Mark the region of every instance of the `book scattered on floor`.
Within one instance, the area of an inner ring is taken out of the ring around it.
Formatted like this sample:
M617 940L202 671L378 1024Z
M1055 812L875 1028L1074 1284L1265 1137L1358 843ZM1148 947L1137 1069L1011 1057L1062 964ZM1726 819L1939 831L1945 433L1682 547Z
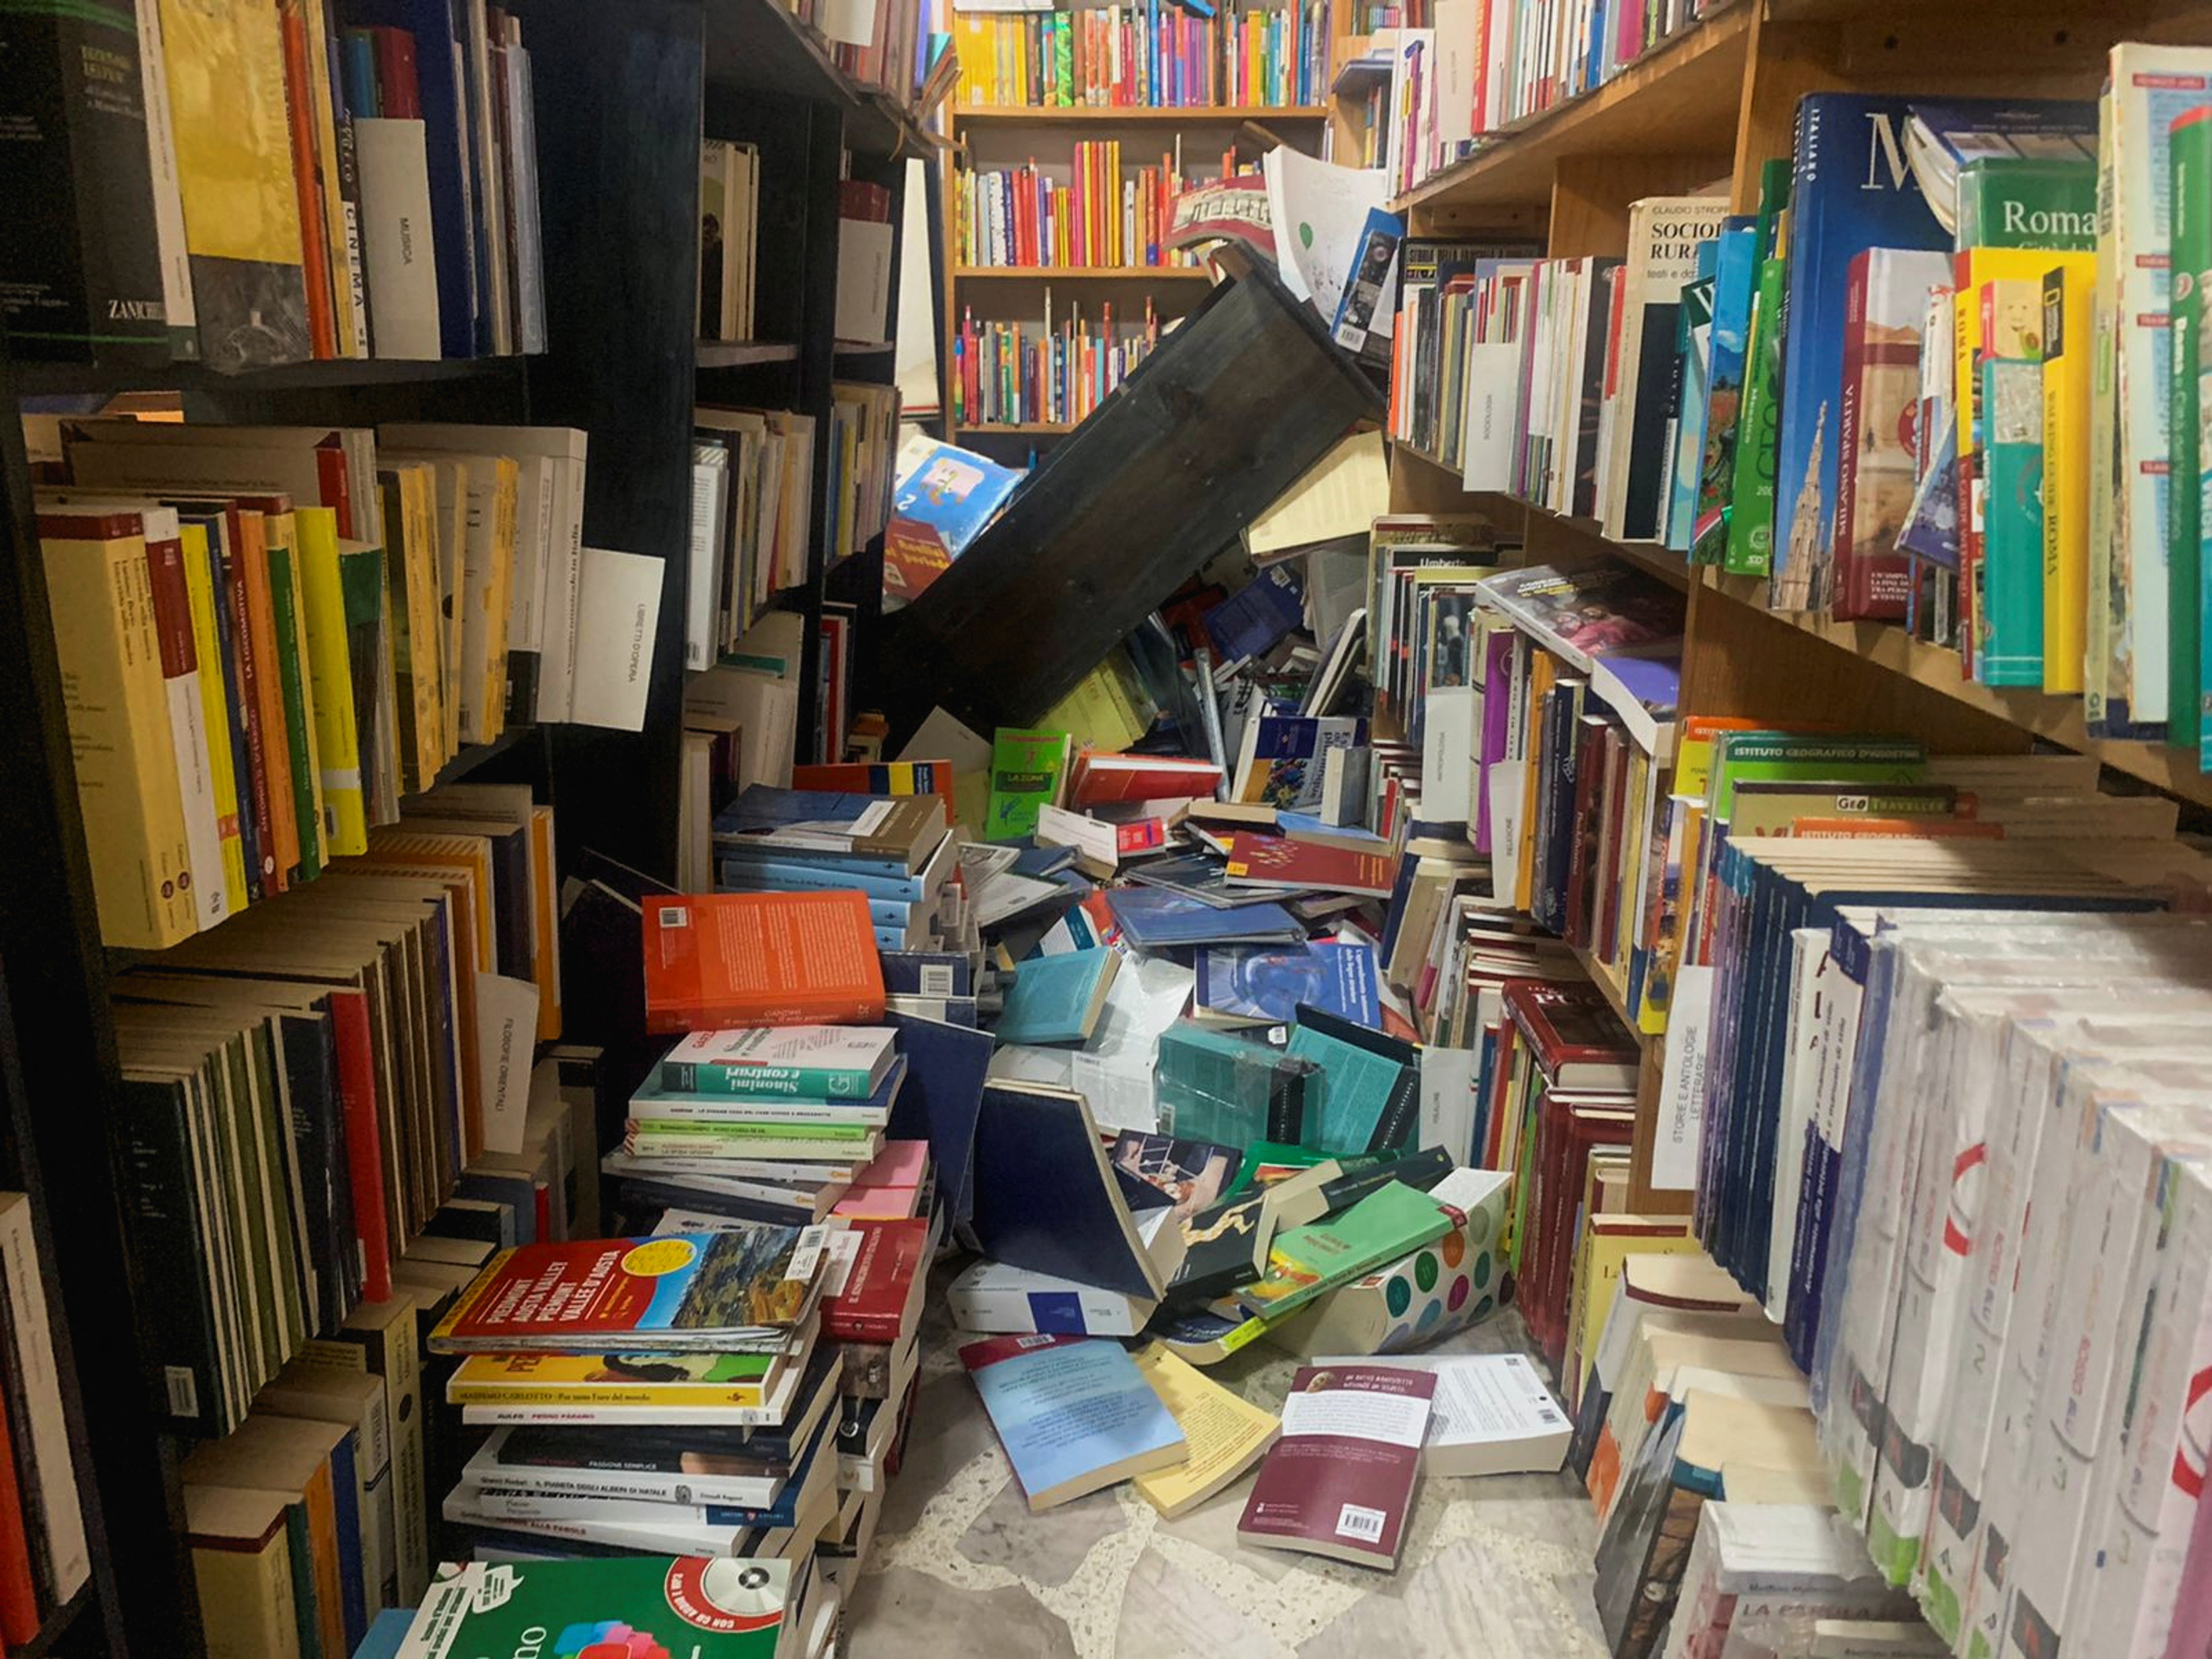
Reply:
M1265 1457L1237 1526L1240 1542L1302 1551L1370 1567L1394 1568L1411 1513L1437 1378L1424 1372L1355 1365L1298 1368L1284 1404L1280 1437Z
M1493 1354L1402 1354L1385 1361L1357 1355L1313 1358L1315 1367L1392 1364L1433 1375L1436 1387L1421 1458L1424 1474L1452 1476L1555 1472L1562 1466L1572 1426L1532 1360L1523 1353Z
M573 1654L681 1652L691 1659L776 1659L792 1589L792 1564L778 1559L726 1559L645 1555L594 1559L544 1559L442 1565L399 1651L400 1659L444 1659L459 1653L516 1653L552 1640Z
M1183 1462L1136 1477L1136 1490L1167 1519L1172 1520L1213 1498L1242 1477L1276 1440L1281 1427L1276 1417L1197 1370L1157 1340L1138 1352L1134 1363L1184 1435L1189 1449Z
M1112 1340L1062 1335L1001 1336L965 1345L958 1352L1034 1513L1127 1480L1184 1462L1189 1449L1184 1432L1128 1352Z
M971 1263L946 1286L945 1303L955 1323L963 1330L985 1334L1051 1334L1133 1338L1145 1328L1158 1302L986 1260Z
M995 1034L1000 1042L1054 1044L1085 1042L1096 1030L1121 959L1120 953L1109 948L1099 947L1036 957L1018 964L1007 988Z

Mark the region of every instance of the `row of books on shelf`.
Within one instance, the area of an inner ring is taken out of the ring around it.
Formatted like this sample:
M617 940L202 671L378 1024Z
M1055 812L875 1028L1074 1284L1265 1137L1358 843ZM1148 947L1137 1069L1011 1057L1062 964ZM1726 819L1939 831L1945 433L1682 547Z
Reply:
M1012 170L961 171L957 173L957 262L967 266L1050 270L1056 267L1195 266L1196 259L1166 246L1175 200L1185 186L1179 149L1162 155L1158 166L1142 166L1125 173L1120 141L1075 143L1064 184L1031 163Z
M631 605L659 583L659 562L581 545L585 434L558 428L391 425L381 428L215 427L126 420L64 422L39 499L40 533L104 939L111 945L160 949L307 880L334 860L366 852L372 830L398 820L401 796L424 790L462 750L528 726L562 721L636 727L651 652L634 661Z
M701 340L746 341L754 338L757 313L760 169L759 146L750 143L709 137L702 139L700 183L700 295L696 335Z
M2187 264L2212 208L2197 109L2212 106L2212 58L2201 50L2122 45L2102 104L1954 102L1816 93L1801 104L1793 162L1770 164L1758 213L1729 216L1716 198L1659 198L1634 205L1626 260L1444 260L1407 289L1394 373L1392 432L1456 471L1469 489L1504 490L1736 574L1767 578L1774 609L1897 622L1957 652L1963 678L2081 697L2089 732L2201 749L2203 604L2195 441L2197 285L2166 282L2169 261ZM1852 167L1875 184L1850 189Z
M54 1322L60 1313L47 1303L46 1270L28 1194L0 1192L0 1642L10 1647L35 1642L54 1616L85 1588L93 1573L88 1531L78 1483L80 1472L69 1423L62 1356L69 1350L57 1346Z
M219 932L188 939L114 983L134 1184L126 1212L140 1258L173 1275L155 1312L172 1416L184 1432L224 1432L305 1340L336 1327L359 1302L388 1294L393 1261L453 1197L489 1198L511 1183L502 1171L539 1139L550 1081L508 1065L507 1056L560 1036L562 1016L550 809L532 805L525 786L459 785L420 800L399 824L374 832L367 854L335 861L314 885L250 910Z
M1389 65L1384 153L1394 193L1401 193L1481 148L1485 138L1601 86L1649 52L1717 9L1711 0L1612 0L1612 3L1576 3L1574 0L1437 0L1427 20L1377 27L1370 36L1366 56Z
M545 314L532 69L519 20L499 7L450 8L440 0L313 0L299 5L207 10L165 0L115 1L34 33L10 100L38 151L24 157L40 209L16 215L4 254L9 335L19 355L106 362L198 362L226 373L335 358L461 358L544 350Z
M975 319L971 307L964 308L961 327L953 340L953 418L956 424L972 427L1006 423L1072 423L1087 417L1158 345L1163 327L1148 295L1141 322L1115 325L1111 301L1103 304L1096 319L1086 319L1077 303L1056 323L1048 293L1042 328L1026 332L1022 323Z
M1097 107L1311 106L1322 101L1329 86L1330 25L1327 9L1308 0L1296 5L1245 4L1199 15L1148 0L1142 3L1029 8L1009 11L954 9L951 41L962 64L963 103L983 107Z
M933 33L935 23L925 24L921 0L875 0L865 6L832 4L826 0L792 0L784 8L823 36L836 65L861 84L884 91L903 106L927 84L940 57L941 35Z

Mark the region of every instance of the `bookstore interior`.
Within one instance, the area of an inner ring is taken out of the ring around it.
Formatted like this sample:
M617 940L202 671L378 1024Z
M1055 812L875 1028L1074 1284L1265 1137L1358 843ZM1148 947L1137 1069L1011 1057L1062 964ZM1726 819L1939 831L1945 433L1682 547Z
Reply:
M85 1659L2212 1659L2212 0L0 0L0 1656Z

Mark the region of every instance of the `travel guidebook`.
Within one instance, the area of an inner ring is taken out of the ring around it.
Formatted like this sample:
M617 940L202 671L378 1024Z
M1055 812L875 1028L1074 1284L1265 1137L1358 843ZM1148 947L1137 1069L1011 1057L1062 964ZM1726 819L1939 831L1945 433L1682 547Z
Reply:
M479 1659L479 1656L541 1652L548 1656L682 1655L684 1659L774 1659L783 1629L792 1564L781 1559L626 1557L441 1566L398 1651L398 1659Z
M431 1335L430 1348L446 1353L497 1352L548 1348L561 1351L633 1336L650 1349L722 1351L731 1333L799 1325L811 1309L822 1277L827 1229L738 1224L728 1231L647 1238L541 1243L508 1250L494 1258Z

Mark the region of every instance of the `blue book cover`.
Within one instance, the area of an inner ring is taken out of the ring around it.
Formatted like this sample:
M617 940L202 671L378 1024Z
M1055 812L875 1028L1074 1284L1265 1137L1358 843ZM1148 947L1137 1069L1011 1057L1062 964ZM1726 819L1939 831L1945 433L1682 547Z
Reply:
M1003 1336L966 1345L959 1352L1032 1510L1036 1512L1139 1474L1181 1462L1188 1452L1184 1434L1125 1348L1111 1339L1035 1334Z
M392 1608L380 1612L369 1627L365 1640L356 1650L353 1659L398 1659L414 1621L414 1609Z
M927 896L927 884L922 877L878 873L848 864L811 865L796 857L765 858L757 855L759 849L737 849L723 847L718 862L718 883L724 890L760 891L860 891L870 899L914 904Z
M1282 949L1208 948L1197 955L1196 1004L1210 1014L1253 1024L1290 1024L1302 1004L1318 1007L1359 1024L1379 1028L1382 1021L1374 947L1364 944L1322 941Z
M1130 1198L1165 1199L1128 1177L1139 1192L1125 1192L1082 1096L1071 1091L992 1079L983 1086L974 1143L972 1232L981 1252L993 1261L1141 1298L1158 1301L1164 1291L1162 1275L1135 1224Z
M1116 951L1102 946L1033 957L1018 963L1006 990L996 1036L1002 1043L1065 1044L1085 1042L1095 1028L1120 958Z
M1308 813L1323 805L1324 756L1329 749L1365 747L1369 741L1368 722L1358 717L1310 717L1269 712L1249 718L1245 740L1248 759L1238 766L1235 799Z
M1002 466L979 454L942 443L933 447L897 480L893 499L894 515L927 526L939 540L948 558L956 558L1001 508L1027 474L1022 469Z
M1205 614L1202 625L1223 662L1262 656L1289 632L1301 625L1304 613L1303 596L1291 563L1269 566L1236 594Z
M1908 158L1905 137L1914 99L1826 93L1806 96L1798 108L1790 210L1784 379L1779 417L1776 532L1771 604L1777 611L1824 611L1829 596L1816 591L1820 550L1832 545L1838 482L1840 408L1850 266L1858 254L1871 247L1947 251L1952 240L1927 204Z
M880 958L887 994L943 997L972 997L975 994L973 962L962 951L883 951Z
M1164 889L1132 887L1108 890L1105 896L1117 924L1139 948L1147 950L1214 944L1303 942L1307 930L1279 904L1270 902L1219 907Z
M975 1149L982 1091L995 1042L989 1033L887 1009L883 1023L897 1030L899 1051L908 1062L908 1082L895 1098L886 1138L927 1140L948 1226L967 1224L972 1215Z
M1751 309L1759 265L1755 216L1733 216L1724 222L1716 264L1711 356L1701 429L1705 434L1692 532L1692 556L1694 562L1721 563L1725 551L1725 506L1734 467L1738 419L1742 398Z

